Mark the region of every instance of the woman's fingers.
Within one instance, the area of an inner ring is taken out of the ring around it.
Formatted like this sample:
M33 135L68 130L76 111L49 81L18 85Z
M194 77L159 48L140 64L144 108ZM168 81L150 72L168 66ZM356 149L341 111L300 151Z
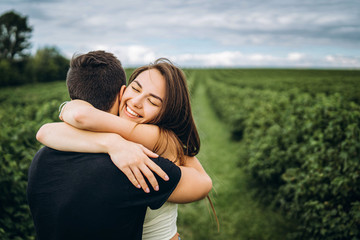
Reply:
M139 166L133 166L131 169L135 176L137 180L140 184L143 190L148 193L150 192L150 190L144 178L145 177L151 185L154 190L157 191L159 190L159 185L157 180L154 175L154 173L150 170L148 166L144 164L143 164L138 167ZM150 160L149 160L149 161L153 162Z
M155 173L163 179L163 180L168 181L169 179L168 175L161 169L161 167L151 160L149 158L146 162L146 164L148 168L149 169Z
M111 158L114 163L127 177L135 187L142 188L146 193L150 192L150 189L145 179L151 184L152 188L156 191L159 189L159 185L155 175L156 174L166 181L170 179L165 172L153 161L148 157L156 158L159 156L155 153L154 153L145 147L139 144L132 143L126 151L121 150L114 151L109 154Z
M130 168L127 167L127 168L120 169L127 177L134 186L138 188L141 188L141 186L137 180L136 179L136 178Z
M158 154L155 153L151 151L147 148L141 145L140 145L143 150L144 153L149 157L154 158L158 158Z
M144 164L144 165L141 166L140 169L142 173L147 179L151 185L154 190L157 191L159 190L159 185L157 180L154 175L154 174L149 168L149 167Z
M165 172L155 163L152 160L148 159L145 164L141 164L140 166L136 165L132 167L131 168L131 169L135 176L137 181L139 182L142 188L145 192L149 192L150 190L144 178L145 177L151 185L154 190L157 191L159 190L159 185L157 180L154 174L158 175L166 181L170 179L169 178Z
M159 176L164 180L166 181L170 179L169 178L165 172L155 163L149 159L147 157L145 160L145 163L148 167L151 170ZM157 158L159 157L159 155L151 151L145 147L141 145L140 146L148 157ZM150 181L149 177L148 180Z
M143 176L143 175L140 171L138 167L132 167L131 170L134 174L136 178L136 179L139 183L141 186L141 188L145 191L143 192L149 193L150 191L150 190Z

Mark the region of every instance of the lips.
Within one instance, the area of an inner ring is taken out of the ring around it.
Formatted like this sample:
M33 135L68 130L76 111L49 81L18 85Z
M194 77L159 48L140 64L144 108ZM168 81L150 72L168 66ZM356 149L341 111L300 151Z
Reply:
M134 111L128 106L126 106L125 111L126 114L131 117L142 117Z

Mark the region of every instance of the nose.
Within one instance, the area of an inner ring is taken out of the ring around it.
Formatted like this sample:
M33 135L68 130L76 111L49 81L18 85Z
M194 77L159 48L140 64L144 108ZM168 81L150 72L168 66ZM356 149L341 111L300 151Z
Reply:
M140 95L137 96L132 98L131 101L134 107L138 108L142 108L143 97Z

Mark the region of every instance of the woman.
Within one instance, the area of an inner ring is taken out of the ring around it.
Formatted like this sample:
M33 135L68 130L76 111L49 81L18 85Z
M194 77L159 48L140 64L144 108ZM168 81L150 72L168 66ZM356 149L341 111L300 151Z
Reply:
M182 71L165 59L158 59L154 64L136 69L130 77L128 88L122 87L120 95L119 117L96 109L86 102L78 100L72 101L64 106L60 116L65 122L77 128L91 131L116 133L128 140L139 143L149 149L181 166L190 167L196 170L196 174L184 173L181 180L185 179L190 183L193 181L203 182L201 189L192 187L189 183L186 191L174 192L169 199L170 202L184 203L198 200L207 195L211 188L211 180L194 156L199 152L200 141L192 115L188 90L185 77ZM118 167L116 142L103 145L94 132L89 138L89 133L69 128L59 130L56 125L47 124L40 129L37 137L40 142L58 150L76 151L80 148L87 152L94 151L94 143L98 152L107 152ZM144 224L143 239L177 239L176 231L177 205L169 202L156 211L148 209ZM145 191L149 191L146 183L137 181L143 170L133 168L129 178L135 186L142 185ZM82 143L85 135L90 144L87 149ZM156 190L157 186L152 186Z

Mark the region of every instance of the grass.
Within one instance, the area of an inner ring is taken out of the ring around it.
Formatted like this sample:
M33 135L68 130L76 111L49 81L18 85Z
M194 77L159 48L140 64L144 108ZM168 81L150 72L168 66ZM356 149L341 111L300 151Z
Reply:
M11 87L0 88L0 104L13 105L15 106L36 105L42 104L53 100L64 101L69 99L69 97L66 86L65 81L55 81L57 82L41 83L37 83Z
M206 93L205 85L200 82L196 88L192 95L192 100L193 112L195 116L202 144L200 153L198 157L213 180L213 190L211 194L220 223L220 230L218 233L216 223L209 207L205 200L198 202L179 206L178 231L184 239L284 239L291 226L280 214L261 205L258 200L252 197L252 192L247 183L247 177L237 165L238 160L242 155L243 148L241 142L232 141L228 127L215 114L209 103Z

